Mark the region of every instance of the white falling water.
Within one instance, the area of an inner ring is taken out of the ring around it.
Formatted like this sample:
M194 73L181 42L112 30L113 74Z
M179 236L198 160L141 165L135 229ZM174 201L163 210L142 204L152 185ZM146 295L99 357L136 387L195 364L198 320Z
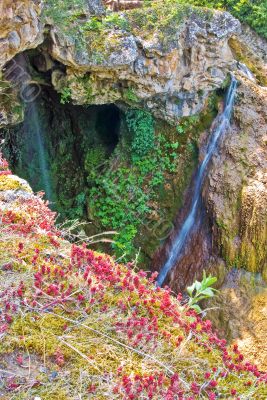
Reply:
M234 76L232 76L231 83L227 94L224 111L219 116L217 122L216 127L212 133L207 148L206 154L201 164L200 165L197 173L195 186L190 209L188 215L185 220L178 235L175 239L170 250L168 259L161 269L156 283L160 286L163 284L168 273L178 260L181 255L181 252L195 224L198 208L200 202L202 185L206 174L208 165L213 155L216 151L218 147L220 138L229 126L230 119L234 101L237 85L237 81Z
M38 108L35 100L29 105L29 119L32 125L32 129L34 132L35 148L36 148L39 165L41 175L41 179L46 196L47 199L50 200L52 199L52 192L50 179L49 170L47 163L45 152L44 143L44 137L39 116L38 112Z
M254 75L250 69L244 64L240 62L238 62L238 68L246 77L252 81L256 82L256 79Z

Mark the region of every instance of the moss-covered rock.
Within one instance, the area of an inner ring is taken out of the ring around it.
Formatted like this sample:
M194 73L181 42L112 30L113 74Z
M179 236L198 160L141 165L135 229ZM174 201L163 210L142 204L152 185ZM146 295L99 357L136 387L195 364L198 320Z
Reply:
M240 83L235 104L233 122L221 148L220 157L215 158L209 175L205 193L207 206L216 222L214 226L214 238L229 266L244 268L252 272L261 272L266 279L267 257L266 251L267 245L267 218L266 209L267 195L265 170L266 166L265 148L266 144L266 90L258 86L254 83L240 76Z
M63 29L62 24L51 29L52 46L51 53L54 58L67 66L66 73L57 69L53 73L53 84L59 92L67 88L74 103L79 104L102 104L121 101L130 105L134 104L147 109L156 117L175 123L182 117L198 113L202 110L211 91L221 86L227 74L235 65L232 53L228 44L228 39L239 32L240 24L228 13L199 8L182 4L177 1L164 1L146 4L142 8L121 13L108 13L104 16L69 20L68 29Z

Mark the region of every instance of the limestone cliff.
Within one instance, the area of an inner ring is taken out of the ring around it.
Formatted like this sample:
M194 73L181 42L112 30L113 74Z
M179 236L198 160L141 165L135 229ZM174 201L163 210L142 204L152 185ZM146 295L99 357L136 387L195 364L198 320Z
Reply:
M21 0L2 0L0 6L0 69L11 59L18 53L28 49L37 47L43 40L43 26L40 21L41 5L41 1Z
M261 272L267 279L267 259L266 255L267 241L267 170L266 149L267 127L267 91L247 79L241 79L235 104L233 120L229 131L225 137L219 156L214 158L208 177L204 195L208 211L214 219L213 234L214 240L222 250L222 255L229 265L244 268L252 272Z
M173 289L181 289L208 265L220 276L220 284L225 278L220 303L233 305L229 299L227 269L242 268L267 278L266 239L267 226L266 203L266 90L262 86L266 84L266 42L226 12L213 11L189 6L172 7L170 2L155 2L154 6L118 13L107 13L101 1L80 1L78 10L67 1L59 7L59 2L42 2L26 0L3 0L1 4L0 49L1 86L0 91L0 126L9 126L23 120L21 101L18 96L18 86L9 81L7 71L8 61L21 52L37 47L42 60L34 66L46 75L45 85L52 86L69 101L81 105L114 103L122 109L131 107L149 110L154 116L174 125L183 117L197 115L208 107L208 97L218 89L223 90L227 84L228 72L237 72L238 62L246 62L257 78L253 82L236 73L240 81L231 128L223 140L219 154L214 158L203 191L203 211L205 222L200 229L201 233L194 238L190 250L190 269L186 260L174 270L169 282ZM241 288L231 288L230 299L240 296L240 305L243 300L241 279L238 284ZM208 132L203 130L198 147L204 152ZM253 325L246 325L245 338L253 343ZM250 315L255 315L253 306L259 307L253 293L250 297ZM228 337L237 337L241 331L229 328ZM218 325L227 318L229 308L225 307L225 314L216 321ZM231 317L233 327L239 318L235 312ZM266 303L265 292L260 301L263 311ZM265 337L266 327L261 327L259 332ZM188 196L184 198L186 209ZM182 219L183 212L177 217Z
M239 32L240 26L239 22L226 12L211 12L183 6L177 8L167 27L160 25L160 9L134 10L120 15L117 22L109 22L109 17L103 18L95 30L87 24L82 34L84 43L78 50L74 38L65 35L55 27L51 30L52 43L51 56L67 66L66 74L57 70L53 71L52 78L54 86L60 91L66 87L70 89L70 96L76 104L103 104L113 102L120 102L149 109L156 117L175 123L180 117L195 114L202 110L209 93L222 85L228 71L234 67L235 62L227 40ZM148 14L154 12L155 26L150 26ZM166 6L165 14L174 12L171 6ZM145 12L145 20L141 19Z
M132 10L119 14L101 15L101 5L94 5L98 17L93 16L87 4L82 14L71 16L65 9L53 11L47 16L46 4L27 1L17 1L10 3L4 0L1 33L1 67L16 54L25 50L36 47L42 42L46 23L50 38L49 52L54 59L67 66L66 73L52 65L52 81L57 90L69 89L72 100L78 104L103 104L113 102L121 102L147 108L157 117L174 122L180 117L198 113L203 107L209 93L220 86L225 79L228 71L234 67L235 61L228 43L228 39L240 31L240 23L227 12L210 11L188 6L172 6L169 2L163 7L157 4L151 8ZM166 21L161 21L160 13L164 14ZM42 24L39 17L43 5ZM151 15L155 22L151 25ZM47 45L42 51L47 52ZM52 7L49 2L47 7Z

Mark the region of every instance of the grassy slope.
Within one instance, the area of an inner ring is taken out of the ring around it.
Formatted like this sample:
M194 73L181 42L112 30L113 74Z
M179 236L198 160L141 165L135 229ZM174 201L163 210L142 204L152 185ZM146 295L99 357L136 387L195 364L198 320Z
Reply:
M5 162L1 158L1 181L0 204L2 223L0 229L0 373L2 381L0 393L3 399L28 399L38 395L43 399L75 399L82 398L105 399L214 399L218 398L233 399L242 398L265 399L267 395L266 377L250 364L245 362L237 348L227 348L225 341L217 338L209 321L205 321L184 306L166 289L155 289L153 278L147 278L142 271L135 272L131 265L120 265L107 255L93 252L84 245L71 245L66 239L66 232L59 232L54 225L54 215L40 197L34 196L19 182L16 187Z

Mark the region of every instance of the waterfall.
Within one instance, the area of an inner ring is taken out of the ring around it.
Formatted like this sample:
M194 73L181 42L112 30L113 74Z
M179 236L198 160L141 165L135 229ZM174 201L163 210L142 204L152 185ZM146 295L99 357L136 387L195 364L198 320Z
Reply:
M19 54L10 66L5 73L5 77L9 79L12 84L20 90L20 96L26 107L26 116L24 120L24 131L33 133L31 136L27 134L26 141L26 145L29 149L33 148L36 154L38 163L38 168L40 171L40 180L43 187L39 188L45 191L46 197L48 200L52 200L52 193L51 182L48 165L46 158L45 149L44 133L38 110L38 97L41 92L40 85L32 79L30 72L30 62L28 58L25 54ZM32 158L27 161L31 164ZM32 153L30 157L34 157Z
M256 82L256 79L254 75L250 69L244 64L240 62L238 62L238 68L246 77L252 81Z
M216 128L213 129L207 147L206 154L198 169L195 182L195 186L189 212L181 228L179 233L175 239L170 250L167 261L166 262L161 269L156 283L160 286L163 284L168 273L178 260L180 256L186 241L188 238L195 224L198 208L200 202L202 185L206 174L208 165L213 155L216 151L218 147L220 139L223 134L229 126L230 119L234 101L237 85L237 81L233 75L231 81L227 94L224 110L217 118Z
M28 113L29 121L27 121L31 123L31 129L33 130L35 143L34 144L36 149L42 181L43 187L44 192L45 190L46 197L48 200L52 200L52 191L50 179L49 170L45 154L44 140L43 129L42 129L38 112L38 108L36 100L33 100L28 109ZM27 125L26 128L27 130Z

